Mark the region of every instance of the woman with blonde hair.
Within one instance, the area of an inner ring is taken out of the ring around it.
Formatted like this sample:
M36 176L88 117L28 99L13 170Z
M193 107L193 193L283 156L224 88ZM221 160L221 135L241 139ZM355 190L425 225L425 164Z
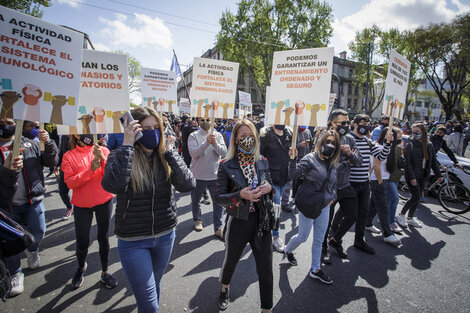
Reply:
M118 238L118 248L121 262L137 302L138 312L158 312L161 280L169 261L173 246L177 221L176 212L176 204L172 190L172 184L179 192L189 192L195 187L195 181L193 176L182 159L173 147L175 138L170 136L166 141L164 137L164 127L160 116L154 109L145 107L134 109L131 113L134 120L128 123L124 130L124 141L121 147L112 151L108 159L105 173L102 183L104 189L117 195L117 201L115 219L115 232ZM143 135L139 140L135 141L135 137L141 131Z
M305 216L300 207L298 233L291 238L285 249L285 253L290 264L296 266L297 262L293 252L299 245L307 240L313 226L313 239L311 251L312 257L311 266L309 272L309 276L314 279L317 279L326 284L330 284L334 282L321 270L321 258L322 244L329 220L329 208L336 198L337 169L340 156L340 139L338 133L333 130L327 130L321 134L316 144L314 152L307 154L300 161L296 161L297 153L297 149L290 148L289 155L296 157L290 160L289 165L289 178L293 180L304 176L304 181L301 188L308 188L308 191L315 192L321 192L324 194L321 212L316 218L310 218Z
M264 204L267 200L272 202L273 192L271 177L267 160L259 155L260 147L258 135L255 127L251 121L244 119L235 125L233 129L228 153L219 166L216 189L215 199L219 205L224 206L229 217L226 223L225 244L226 242L225 256L220 275L220 280L222 287L218 303L220 309L225 310L229 304L229 286L233 273L245 247L249 242L254 255L259 281L262 312L270 312L273 305L272 240L270 223L271 213Z

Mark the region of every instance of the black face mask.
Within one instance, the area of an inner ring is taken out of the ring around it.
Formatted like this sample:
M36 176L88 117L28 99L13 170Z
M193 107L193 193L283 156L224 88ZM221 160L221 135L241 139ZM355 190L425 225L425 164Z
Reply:
M80 135L80 141L84 143L84 144L88 146L92 146L93 144L93 135L87 134L84 134Z
M12 125L8 124L9 125L0 125L0 137L3 138L8 138L12 137L15 133L16 129L16 125Z
M345 126L339 124L339 125L336 126L336 131L340 134L338 135L343 136L349 133L350 129L349 125L345 125Z
M357 128L357 132L362 135L365 135L370 132L370 128L371 128L370 126L360 125L358 125Z
M285 129L285 125L275 125L274 127L279 130L284 130Z
M321 148L321 152L324 156L329 157L335 152L336 147L334 145L330 144L323 143Z

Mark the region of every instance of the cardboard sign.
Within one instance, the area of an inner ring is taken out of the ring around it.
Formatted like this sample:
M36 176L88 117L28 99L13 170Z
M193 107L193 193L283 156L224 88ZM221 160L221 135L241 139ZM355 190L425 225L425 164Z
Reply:
M127 56L123 54L119 54L90 50L83 50L83 56L80 86L80 101L78 104L78 112L79 116L74 125L76 127L58 127L59 134L93 134L122 133L123 131L119 118L123 113L129 110L128 74L127 65Z
M296 124L295 119L298 126L319 126L323 127L327 126L329 97L331 86L331 77L333 62L334 48L316 48L314 49L309 49L282 51L274 52L273 67L271 81L270 103L267 104L266 111L268 118L268 124L292 126Z
M239 110L243 113L240 113L246 115L252 113L252 109L251 94L239 90Z
M190 114L191 112L191 105L189 99L185 98L180 98L179 107L179 112L181 113Z
M1 105L0 118L11 118L19 120L29 120L56 124L75 125L77 117L77 109L79 93L83 38L82 34L0 6L0 79Z
M239 63L202 58L194 58L193 77L191 92L191 115L195 117L208 118L218 118L229 119L233 118L234 112L234 106L236 95Z
M167 71L148 68L142 68L141 72L142 74L142 83L141 88L143 100L142 106L152 107L158 112L178 113L177 104L177 90L176 73L172 71Z
M392 116L397 119L403 119L403 115L405 110L405 105L411 64L409 61L392 49L390 55L389 65L387 74L384 100L382 110L382 115Z

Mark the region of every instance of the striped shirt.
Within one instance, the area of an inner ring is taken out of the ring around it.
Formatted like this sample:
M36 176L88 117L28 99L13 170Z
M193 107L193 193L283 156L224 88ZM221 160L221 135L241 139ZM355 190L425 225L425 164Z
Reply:
M381 161L386 160L389 153L391 145L386 143L382 148L378 145L365 137L361 138L357 137L356 135L352 134L355 140L356 144L362 155L363 159L361 166L351 166L350 182L357 182L355 183L365 182L369 181L369 177L371 162L371 155Z

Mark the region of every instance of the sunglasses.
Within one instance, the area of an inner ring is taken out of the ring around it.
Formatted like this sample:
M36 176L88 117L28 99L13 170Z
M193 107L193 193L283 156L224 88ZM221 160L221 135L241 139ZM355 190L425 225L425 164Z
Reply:
M335 140L326 139L324 142L324 143L329 144L336 145L336 144Z
M343 126L350 125L350 121L344 121L342 122L336 122L334 123L339 124Z

